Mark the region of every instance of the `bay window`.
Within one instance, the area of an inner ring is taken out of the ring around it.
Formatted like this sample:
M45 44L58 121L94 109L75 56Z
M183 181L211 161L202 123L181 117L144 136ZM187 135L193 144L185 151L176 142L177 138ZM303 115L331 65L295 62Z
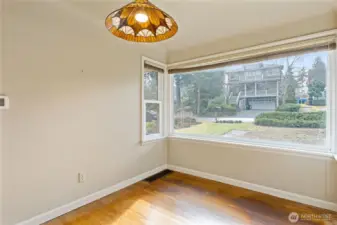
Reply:
M236 51L216 57L217 61L213 62L209 59L199 62L195 59L194 64L186 63L169 69L172 79L172 124L171 135L176 137L235 143L249 145L291 149L322 154L335 152L336 126L336 114L335 110L336 102L336 35L328 36L277 45L271 45L265 48L249 50L240 52ZM246 79L233 79L242 76Z
M155 139L166 136L187 139L232 143L266 147L274 149L284 149L317 154L336 154L336 115L336 84L337 80L336 63L336 33L328 32L273 43L245 49L185 61L166 65L162 64L159 69L143 59L143 123L143 141Z

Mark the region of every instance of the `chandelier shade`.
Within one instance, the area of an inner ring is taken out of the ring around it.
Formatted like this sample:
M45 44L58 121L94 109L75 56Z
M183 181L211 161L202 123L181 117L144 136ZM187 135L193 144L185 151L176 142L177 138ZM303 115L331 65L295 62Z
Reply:
M170 16L151 3L147 0L137 0L113 12L108 15L105 21L105 25L109 32L118 37L124 39L128 41L137 42L157 42L165 40L170 38L176 34L178 30L178 26L174 19Z

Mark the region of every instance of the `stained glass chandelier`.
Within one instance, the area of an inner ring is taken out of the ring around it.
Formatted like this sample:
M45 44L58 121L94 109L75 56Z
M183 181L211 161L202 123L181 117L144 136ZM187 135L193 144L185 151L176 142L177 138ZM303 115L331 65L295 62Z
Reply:
M177 24L173 18L148 1L149 0L136 0L115 11L108 15L105 21L105 25L108 30L114 35L125 40L135 42L156 42L168 39L175 35L178 29Z

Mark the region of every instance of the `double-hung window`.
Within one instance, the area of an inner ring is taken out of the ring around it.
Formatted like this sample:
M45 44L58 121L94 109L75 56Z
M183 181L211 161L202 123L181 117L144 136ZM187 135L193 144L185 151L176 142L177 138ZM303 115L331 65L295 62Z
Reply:
M172 77L172 121L171 135L184 138L202 139L249 144L254 145L300 150L322 153L330 153L336 151L335 145L336 133L336 52L336 34L331 36L321 37L266 46L265 48L230 53L218 58L216 62L212 64L210 59L193 65L183 63L168 70ZM264 73L268 71L268 75L258 80L254 79L236 80L232 78L244 73L249 78L251 74Z
M164 95L164 81L163 77L165 70L165 66L160 63L147 58L143 57L142 64L142 142L154 140L162 138L164 135L164 107L163 103Z

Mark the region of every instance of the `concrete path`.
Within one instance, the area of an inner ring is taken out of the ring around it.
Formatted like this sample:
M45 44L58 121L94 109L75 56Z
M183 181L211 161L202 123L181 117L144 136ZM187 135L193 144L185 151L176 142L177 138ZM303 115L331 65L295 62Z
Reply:
M218 117L218 120L237 121L239 120L243 122L254 122L256 116L257 116L262 113L268 112L272 112L274 111L258 110L243 110L245 111L238 112L235 116L223 117ZM213 117L198 117L196 118L197 122L215 122L215 118Z

